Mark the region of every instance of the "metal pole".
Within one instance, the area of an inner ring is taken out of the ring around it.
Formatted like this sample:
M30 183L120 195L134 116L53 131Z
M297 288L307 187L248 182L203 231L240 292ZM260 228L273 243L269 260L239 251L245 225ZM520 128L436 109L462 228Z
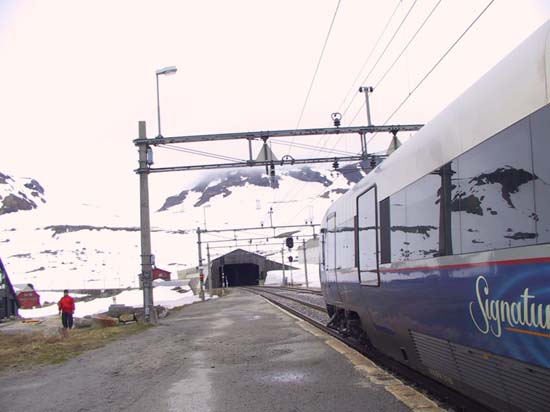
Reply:
M221 274L222 288L222 292L225 293L226 282L225 275L224 263L222 262L220 266L221 266Z
M252 153L252 139L246 139L248 140L249 154L249 162L252 163L254 161Z
M202 262L202 257L201 236L201 231L200 227L197 227L198 243L197 241L198 246L198 250L199 270L200 290L199 295L202 301L205 297L204 294L204 276Z
M283 286L286 286L287 282L286 283L285 268L284 251L284 246L281 251L282 257L282 261L283 279Z
M370 110L369 95L369 93L372 93L374 89L370 86L364 86L359 88L359 92L364 92L365 94L366 104L367 118L368 126L372 126Z
M207 245L207 254L208 274L208 287L210 295L211 297L212 295L212 281L211 264L209 246L208 242Z
M304 264L305 274L306 288L309 288L308 276L307 265L307 261L306 246L306 242L304 238L303 242L303 246Z
M142 273L141 275L143 287L143 301L145 322L150 323L156 323L157 319L153 304L152 281L152 275L153 257L151 253L150 218L148 182L149 166L147 162L147 155L148 145L144 144L140 144L138 149L139 157L139 166L138 173L140 177L140 222L141 244L141 261ZM138 125L139 129L139 139L146 139L146 125L145 121L139 121Z
M160 75L156 74L156 81L157 101L157 109L158 129L158 137L162 137L161 132L161 126L160 111L160 107L159 88L159 76Z
M365 133L361 133L360 135L361 145L361 152L362 156L366 158L367 154L368 154L367 149L367 145Z

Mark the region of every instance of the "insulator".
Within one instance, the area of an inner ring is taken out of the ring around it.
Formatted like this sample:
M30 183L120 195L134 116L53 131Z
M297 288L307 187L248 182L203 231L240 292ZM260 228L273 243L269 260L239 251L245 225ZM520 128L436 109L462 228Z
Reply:
M331 118L335 127L339 127L341 125L341 121L342 117L341 113L337 112L331 114Z

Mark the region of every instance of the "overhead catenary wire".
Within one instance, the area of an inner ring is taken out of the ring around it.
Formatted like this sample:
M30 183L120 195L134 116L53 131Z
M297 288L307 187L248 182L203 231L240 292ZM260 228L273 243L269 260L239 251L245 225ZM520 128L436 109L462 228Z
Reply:
M418 0L415 0L400 23L387 43L383 50L380 54L378 58L362 81L361 85L365 85L370 76L381 60L397 35L410 15L416 4ZM342 115L346 114L353 103L358 94L356 93L346 108Z
M322 47L321 52L314 71L303 105L295 128L298 129L301 123L314 84L327 45L336 19L341 2L341 0L338 0L329 28ZM288 150L286 154L290 155L294 142L295 138L292 137ZM277 192L275 192L272 198L274 202L277 196Z
M334 24L341 2L341 0L338 0L338 2L331 21L329 28L322 47L320 55L318 60L305 99L295 128L298 129L301 123L312 89L323 58L325 50L333 28Z
M349 88L344 98L338 107L338 111L340 111L342 107L348 99L350 93L357 88L356 83L359 78L363 72L364 68L370 60L379 43L389 26L401 4L401 0L398 0L396 6L374 44L371 50L364 61L361 67Z
M370 75L374 70L383 57L397 35L410 15L418 0L415 0L398 26L386 44L383 50L374 64L371 68L369 72L365 77L362 84L365 84L367 80ZM378 41L382 37L394 16L400 4L399 2L388 20L380 35L367 60L368 61L371 55L377 47ZM356 93L346 108L343 114L344 116L346 114L357 95ZM335 150L335 148L339 143L342 137L340 136L333 145L331 150ZM359 110L355 115L350 124L354 121L357 116L359 112ZM328 142L328 138L322 146L323 150ZM362 67L359 73L362 72L364 67ZM360 110L363 107L364 103L360 106ZM356 81L359 76L357 76L354 82Z
M385 126L391 119L403 106L412 95L423 83L452 50L461 40L467 33L477 22L488 9L494 2L494 0L491 0L466 28L452 44L435 63L415 86L399 104L393 111L386 119L383 123ZM375 138L378 133L376 133L368 140L367 145ZM353 122L357 116L359 112L359 110L351 121Z
M364 68L370 59L371 56L374 52L379 42L383 36L390 24L401 3L401 0L399 0L396 5L390 17L387 21L379 36L369 54L358 73L351 86L350 90L353 88L355 83L363 71ZM316 153L327 152L326 146L327 146L329 140L327 136L324 140L321 145L316 148ZM383 54L397 33L410 12L414 6L416 2L412 5L407 14L400 24L398 28L386 46ZM328 153L332 153L337 152L335 148L341 140L342 136L340 136L332 146L332 149L328 149ZM293 193L298 191L302 188L305 183L296 188ZM343 105L349 94L349 90L343 101L339 107ZM274 193L273 199L275 199L278 193ZM284 199L288 198L289 194L287 194ZM294 138L292 142L294 144ZM346 111L350 108L348 107Z
M220 160L235 162L240 162L244 161L244 160L227 156L199 150L194 149L186 148L170 145L163 145L158 148L165 149L193 154L214 158Z
M423 28L427 22L431 17L442 1L443 0L439 0L431 10L416 31L411 37L405 46L390 65L384 73L376 83L374 87L376 90L382 82L393 68L413 41ZM365 105L364 101L357 110L349 124L352 124L363 109ZM375 134L368 140L367 145L374 138Z
M418 83L385 121L384 125L388 123L391 119L401 108L410 97L422 84L431 74L441 62L460 41L465 35L476 23L491 5L493 4L494 0L491 0L487 5L449 48L438 60ZM432 9L426 18L409 41L398 57L399 58L414 39L434 12L441 2L440 0ZM395 63L395 60L390 67L384 74L378 82L378 85L391 69ZM310 205L305 205L293 218L293 219L307 207ZM366 144L369 144L376 135L375 133ZM358 111L350 123L351 124L360 112ZM411 7L405 18L409 15L412 8L416 2Z
M388 68L376 83L374 87L376 89L378 88L387 75L393 68L397 62L408 48L433 14L443 0L439 0L431 10L423 21L419 27L401 51Z
M396 108L383 123L385 125L402 107L405 103L410 97L423 83L452 50L462 39L468 32L477 22L489 8L493 4L495 0L491 0L479 14L475 18L460 35L453 43L443 54L416 85L412 90L401 102Z
M382 81L413 41L431 17L442 1L443 0L439 0L431 10L421 24L394 61L379 80L376 85L377 88ZM436 64L416 86L402 103L401 106L429 75L435 68L445 57L450 51L481 16L493 2L495 0L492 0L468 27L464 33L457 40L444 55L440 58ZM311 202L306 205L295 214L291 220L295 219L302 212L311 205ZM409 11L390 40L392 40L404 21L410 13L412 8L416 2L409 9ZM354 121L357 116L365 104L363 103L351 121L350 124ZM401 107L398 107L384 123L384 126L397 111ZM367 142L367 147L377 134L376 132ZM318 194L320 196L326 191L324 190ZM381 60L378 58L377 62ZM337 141L335 145L339 142Z
M292 145L298 148L314 150L318 153L321 152L338 155L343 155L347 156L351 155L355 155L357 153L352 152L339 150L335 149L328 149L302 143L295 143ZM274 144L289 146L290 143L274 139L270 139L270 142Z

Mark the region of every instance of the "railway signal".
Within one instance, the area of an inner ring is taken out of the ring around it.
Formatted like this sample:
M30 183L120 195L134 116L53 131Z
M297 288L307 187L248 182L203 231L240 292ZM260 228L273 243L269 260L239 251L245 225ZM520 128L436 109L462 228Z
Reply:
M287 247L290 249L292 249L294 245L294 242L292 237L288 237L285 242Z

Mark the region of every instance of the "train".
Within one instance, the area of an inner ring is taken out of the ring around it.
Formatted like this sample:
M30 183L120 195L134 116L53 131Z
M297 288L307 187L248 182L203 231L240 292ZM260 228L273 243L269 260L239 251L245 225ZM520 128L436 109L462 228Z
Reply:
M353 336L382 353L494 410L501 411L550 411L550 216L550 19L532 34L399 148L330 206L323 217L321 227L321 286L330 318L329 325L344 334Z

